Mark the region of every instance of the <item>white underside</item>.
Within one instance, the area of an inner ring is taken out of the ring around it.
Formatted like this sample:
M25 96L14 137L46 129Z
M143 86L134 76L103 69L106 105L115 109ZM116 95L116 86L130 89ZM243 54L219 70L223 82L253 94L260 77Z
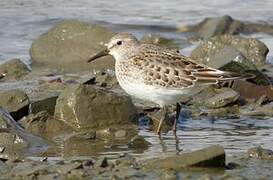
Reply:
M191 96L201 91L204 87L197 87L187 88L176 90L169 89L163 88L157 88L155 87L142 84L129 83L125 83L119 82L121 87L125 90L128 94L140 99L151 101L161 106L162 107L165 105L173 104L180 101L183 98Z

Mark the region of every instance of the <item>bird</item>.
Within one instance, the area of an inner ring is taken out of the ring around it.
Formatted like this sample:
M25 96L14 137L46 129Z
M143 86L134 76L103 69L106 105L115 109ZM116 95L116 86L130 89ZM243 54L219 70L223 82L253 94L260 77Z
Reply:
M219 70L197 62L197 61L189 57L185 56L174 50L164 47L152 44L146 44L142 43L133 35L129 33L118 33L112 37L102 50L89 58L87 62L89 63L104 56L111 55L115 58L115 74L118 82L122 89L130 95L140 99L150 101L158 105L163 110L163 114L159 122L157 129L157 132L160 136L163 121L166 119L167 111L167 106L173 104L178 103L182 98L186 98L194 95L211 85L246 78L245 75L237 73ZM173 131L176 132L177 122L178 115L175 119L173 126Z

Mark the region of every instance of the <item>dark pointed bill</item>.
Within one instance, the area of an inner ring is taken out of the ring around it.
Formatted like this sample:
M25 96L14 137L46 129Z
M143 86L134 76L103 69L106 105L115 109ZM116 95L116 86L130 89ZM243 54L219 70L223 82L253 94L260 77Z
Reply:
M93 61L99 58L104 56L109 55L109 51L106 47L105 49L98 53L93 56L87 61L88 63Z

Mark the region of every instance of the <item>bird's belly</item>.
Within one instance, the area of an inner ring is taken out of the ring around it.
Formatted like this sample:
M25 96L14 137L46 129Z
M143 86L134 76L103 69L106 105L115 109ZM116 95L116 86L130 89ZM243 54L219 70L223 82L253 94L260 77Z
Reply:
M182 98L187 97L199 92L201 89L199 90L198 88L194 90L195 89L190 88L174 90L173 89L161 88L156 87L148 85L136 83L124 83L120 82L121 87L130 95L140 99L151 101L163 107L164 105L173 104L180 101Z

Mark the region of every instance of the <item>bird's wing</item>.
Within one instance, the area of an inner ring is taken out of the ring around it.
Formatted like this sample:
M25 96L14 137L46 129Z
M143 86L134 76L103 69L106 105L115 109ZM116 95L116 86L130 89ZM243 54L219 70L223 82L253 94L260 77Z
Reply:
M144 75L144 83L148 85L152 85L158 87L162 87L174 89L180 89L192 87L196 85L205 85L216 84L220 82L229 81L244 78L240 74L218 70L196 62L190 58L182 55L172 50L153 45L143 45L140 49L138 54L130 58L132 62Z

